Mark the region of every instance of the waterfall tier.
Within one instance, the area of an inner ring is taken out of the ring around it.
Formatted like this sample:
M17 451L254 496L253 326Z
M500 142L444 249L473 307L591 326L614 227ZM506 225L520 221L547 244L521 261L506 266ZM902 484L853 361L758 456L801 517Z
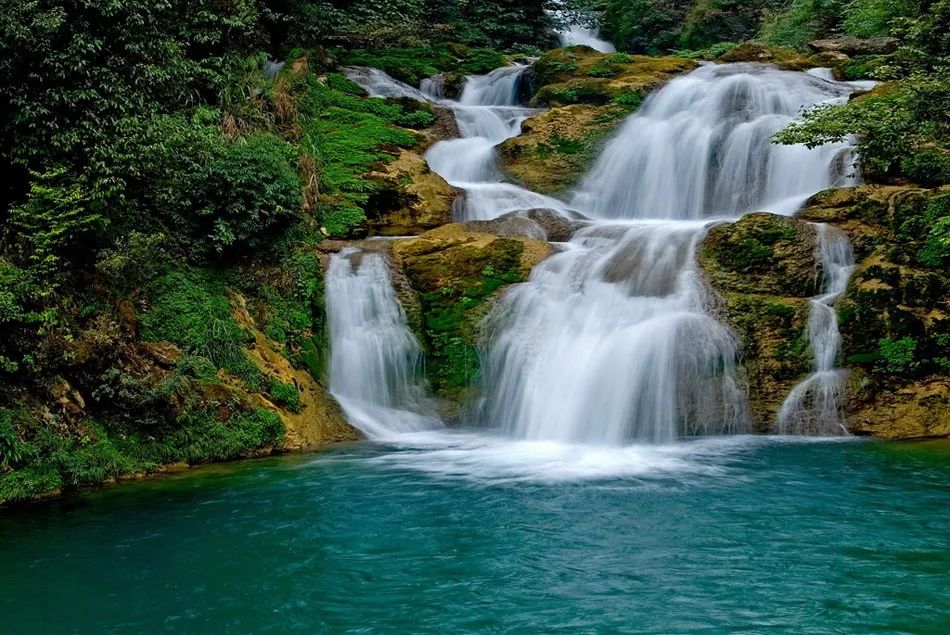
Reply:
M611 140L580 187L572 206L595 218L647 218L685 220L713 217L733 218L750 211L794 212L809 195L831 186L848 184L853 167L849 143L828 144L814 149L773 144L771 136L797 118L804 107L845 100L851 88L811 76L752 64L709 65L675 79L650 97Z
M813 355L813 372L790 392L778 414L776 428L779 434L838 436L848 434L841 417L841 399L847 374L843 369L835 368L841 347L841 337L838 326L835 304L845 291L855 264L850 242L844 232L824 224L816 224L817 244L822 271L822 293L810 300L810 312L807 328L810 347Z
M370 438L385 439L401 433L414 432L441 426L426 398L421 380L422 350L407 325L405 316L394 291L385 259L379 254L363 252L353 248L347 248L331 257L326 277L326 295L331 351L329 370L331 392L344 409L350 422Z

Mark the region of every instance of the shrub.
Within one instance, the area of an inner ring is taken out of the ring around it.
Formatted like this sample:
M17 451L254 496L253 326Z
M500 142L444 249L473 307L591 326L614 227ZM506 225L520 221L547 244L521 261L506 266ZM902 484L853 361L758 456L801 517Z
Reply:
M915 358L915 354L917 346L917 341L910 337L904 337L898 340L893 340L886 338L879 340L879 351L884 368L891 372L901 374L907 373L916 368L918 364Z
M269 394L273 402L295 413L299 413L302 409L299 392L296 386L290 383L285 383L272 378L269 390Z

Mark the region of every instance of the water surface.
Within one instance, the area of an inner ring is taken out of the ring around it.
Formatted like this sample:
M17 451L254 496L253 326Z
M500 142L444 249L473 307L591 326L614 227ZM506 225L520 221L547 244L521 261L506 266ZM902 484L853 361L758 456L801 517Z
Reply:
M316 455L275 458L200 469L181 475L72 496L56 503L0 512L0 633L447 633L470 632L517 633L950 633L950 447L944 443L888 443L743 437L612 449L500 440L472 435L439 433L396 448L362 443Z

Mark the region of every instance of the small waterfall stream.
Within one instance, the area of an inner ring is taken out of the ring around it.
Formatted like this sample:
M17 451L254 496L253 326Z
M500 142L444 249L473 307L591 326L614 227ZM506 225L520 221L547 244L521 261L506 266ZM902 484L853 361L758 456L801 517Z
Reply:
M344 409L351 423L371 439L388 439L398 434L442 427L427 400L421 380L422 350L407 325L405 315L397 299L384 257L375 253L366 253L354 248L347 248L331 257L326 277L326 298L331 352L329 370L330 391Z
M807 328L810 347L813 355L813 372L792 390L778 413L776 430L779 434L800 435L836 436L848 434L840 413L840 402L847 374L843 369L836 368L836 362L842 346L835 307L837 301L845 291L855 264L851 246L843 231L824 224L816 224L818 252L822 270L821 294L810 300L810 313Z
M534 270L528 282L512 287L487 320L490 342L483 359L484 398L479 409L484 424L527 442L551 442L620 447L633 441L663 443L685 436L734 433L747 431L746 397L737 364L737 340L713 315L709 298L696 267L695 251L709 225L753 211L794 212L808 196L825 188L851 183L854 159L848 142L812 148L771 144L771 135L795 119L804 107L846 100L853 88L816 76L752 64L705 65L654 92L608 143L569 204L504 182L496 161L495 146L519 133L521 123L533 111L516 105L517 85L525 67L506 67L468 81L459 101L437 100L438 82L428 84L421 98L453 108L462 138L435 143L426 156L431 168L468 194L463 219L495 218L507 212L536 207L578 211L595 220ZM373 74L360 82L374 94L407 94L417 89L388 85ZM811 336L827 341L816 322ZM821 251L835 252L833 239ZM831 311L829 298L817 303Z

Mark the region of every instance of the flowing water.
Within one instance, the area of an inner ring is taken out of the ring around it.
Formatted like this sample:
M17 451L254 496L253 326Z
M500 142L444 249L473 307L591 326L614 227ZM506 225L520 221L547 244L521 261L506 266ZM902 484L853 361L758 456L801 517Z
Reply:
M709 225L757 208L789 213L811 192L847 181L851 161L846 144L814 150L771 146L766 139L806 105L846 98L848 88L819 77L740 65L702 68L659 91L618 132L570 205L596 219L508 293L489 320L491 343L485 357L484 430L446 429L435 419L419 379L422 352L409 331L383 255L349 248L332 258L326 281L331 347L330 382L350 418L372 439L319 454L209 467L159 481L128 484L0 515L0 633L483 633L950 633L950 517L947 513L950 449L946 443L887 443L737 435L681 438L743 431L745 409L733 335L714 319L711 299L696 271L694 250ZM494 145L514 134L529 111L514 104L518 67L471 79L459 102L438 101L456 112L463 138L432 147L430 165L469 193L464 217L489 218L520 207L569 207L504 182L494 162ZM814 299L810 332L817 373L833 371L839 346L832 305L847 279L851 255L836 232L818 227L824 275L823 295ZM362 73L375 92L436 101L434 83L423 94L372 71Z
M582 45L604 53L612 53L616 51L615 47L609 42L603 40L597 30L581 24L577 24L571 23L560 29L557 33L559 41L562 47Z
M945 635L950 629L950 516L947 512L950 448L946 445L857 441L790 441L786 438L733 437L660 446L642 446L611 474L608 461L597 459L603 476L596 480L499 479L483 466L483 476L458 477L450 473L459 465L442 460L443 473L415 469L410 452L364 443L316 455L277 458L210 467L156 481L128 484L34 508L0 512L0 632L5 635L187 633L635 633L640 635L764 633ZM619 469L638 463L641 473L622 476Z
M835 436L848 434L841 413L842 400L847 372L835 366L841 350L841 337L838 326L835 304L845 291L855 264L851 246L847 237L841 230L824 224L816 224L818 252L822 271L821 294L810 300L810 314L807 327L810 347L813 355L813 373L792 390L778 413L776 431L780 434Z
M636 442L666 442L685 436L746 432L746 395L737 366L737 343L732 333L712 316L715 300L704 287L695 266L695 250L710 224L758 210L790 214L817 190L853 183L854 159L849 141L812 148L772 144L772 135L796 119L804 107L845 101L853 88L822 77L753 64L709 65L675 79L650 97L610 140L568 205L505 182L496 161L495 146L520 133L520 124L532 111L516 106L519 79L525 67L507 67L468 80L459 102L439 102L453 107L462 138L438 143L426 155L431 168L466 192L465 219L494 218L510 211L538 207L578 210L595 221L534 270L529 281L510 290L490 317L489 346L483 359L484 397L477 407L481 423L516 439L615 446ZM357 79L373 94L404 94L415 88L382 87L377 74ZM427 100L437 93L436 84L429 84Z
M396 296L384 257L376 253L365 253L355 248L347 248L331 257L326 277L326 296L331 354L329 368L330 391L343 407L350 422L370 438L381 439L394 435L440 427L440 423L427 402L420 378L423 359L421 348L407 325L405 316Z

